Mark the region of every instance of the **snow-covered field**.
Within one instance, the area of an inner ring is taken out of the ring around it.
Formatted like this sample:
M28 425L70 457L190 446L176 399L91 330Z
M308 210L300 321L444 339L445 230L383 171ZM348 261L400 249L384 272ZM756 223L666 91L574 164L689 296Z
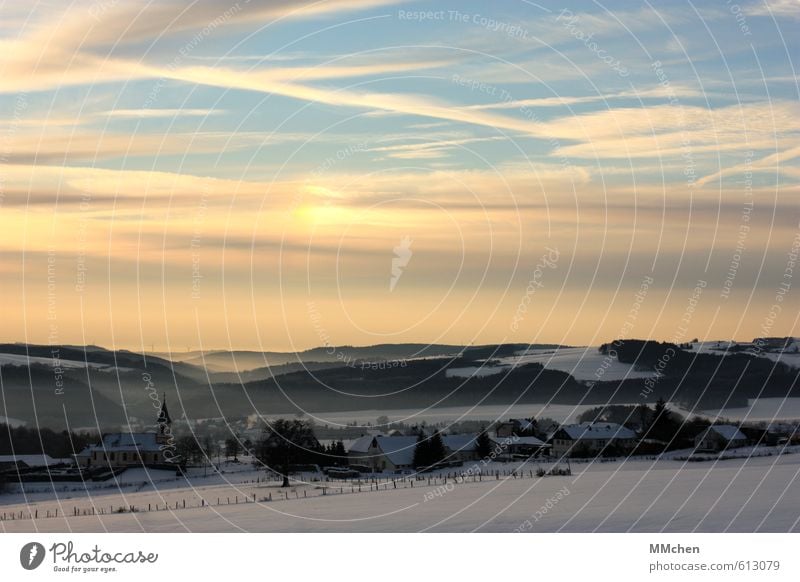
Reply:
M26 422L18 419L13 418L0 415L0 424L6 424L9 426L14 428L24 426L26 425Z
M499 359L502 364L517 365L529 363L541 363L545 368L567 372L580 381L602 380L618 380L626 378L642 378L654 376L654 372L637 370L631 365L618 362L615 358L608 357L599 352L596 346L591 347L563 348L552 350L534 349L522 355Z
M480 367L468 367L451 369L447 371L448 376L464 377L477 376L486 376L504 373L514 366L529 363L540 363L546 368L566 372L581 381L604 380L618 380L628 378L642 378L654 376L653 370L636 369L633 365L621 363L600 353L597 346L584 347L549 349L532 349L518 355L498 359L499 365ZM786 353L779 353L762 352L762 356L775 361L780 361L794 367L800 368L800 353L790 352L796 345L792 345ZM724 354L729 342L710 341L693 343L693 350L698 353Z
M764 357L774 361L778 361L795 368L800 368L800 344L796 340L785 347L787 351L779 353L769 352L764 350L760 352L760 357ZM731 344L730 342L720 341L706 341L692 343L694 352L703 353L710 353L718 355L723 355ZM726 352L730 354L736 352Z
M540 349L532 349L518 355L496 359L502 365L490 365L479 367L452 368L447 370L447 377L467 377L476 376L481 377L504 373L516 366L531 363L541 363L545 368L569 373L578 380L582 381L601 380L618 380L626 378L641 378L653 376L655 372L636 370L632 365L621 363L600 353L597 347L579 347L577 348Z
M18 502L0 507L0 512L39 511L40 518L0 522L2 529L9 532L88 531L212 532L223 531L311 532L516 531L622 532L629 531L707 532L800 531L800 454L792 454L712 462L687 463L673 460L634 460L598 463L571 463L573 475L523 478L484 476L482 481L427 485L427 481L399 482L397 488L386 482L377 491L364 485L361 492L350 493L349 484L329 483L328 495L322 496L319 482L296 484L287 493L274 482L252 483L253 472L242 470L226 483L227 474L207 483L193 477L191 487L151 488L126 492L93 493L92 498L62 500L59 515L70 514L73 506L104 508L135 505L139 509L159 503L160 510L42 519L40 515L60 505L52 497L21 504L14 497L3 500ZM530 464L519 469L525 473L537 467ZM202 497L208 506L194 507ZM339 495L335 488L341 485L345 491ZM182 508L182 499L187 499L187 509ZM272 494L273 501L260 501Z
M729 408L717 410L707 410L702 412L703 415L713 418L723 418L752 421L776 421L800 419L800 398L772 398L750 399L748 407L736 408Z

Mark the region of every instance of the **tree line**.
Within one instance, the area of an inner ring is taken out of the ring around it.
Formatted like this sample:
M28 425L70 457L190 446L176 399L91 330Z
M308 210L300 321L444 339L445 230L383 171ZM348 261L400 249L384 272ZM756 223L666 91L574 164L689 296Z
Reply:
M0 424L0 455L32 455L45 454L55 458L70 458L74 454L79 452L88 445L96 443L98 439L97 434L90 432L57 431L47 428L29 428L24 426L14 427L7 424Z

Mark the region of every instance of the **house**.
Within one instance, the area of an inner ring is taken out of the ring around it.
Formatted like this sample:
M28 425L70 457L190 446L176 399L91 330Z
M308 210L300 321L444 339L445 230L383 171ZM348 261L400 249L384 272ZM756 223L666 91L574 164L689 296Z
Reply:
M112 433L103 435L101 443L89 446L73 456L78 466L89 468L98 466L115 468L131 466L174 464L175 460L174 447L170 430L171 420L164 398L156 422L158 428L156 432L135 432Z
M360 465L368 467L374 472L400 472L414 469L413 460L417 441L417 437L411 436L390 436L382 435L366 435L350 443L348 449L348 458L350 465ZM461 462L479 459L476 445L477 435L448 435L442 437L447 455L445 461L450 462Z
M585 422L579 424L565 425L559 428L549 439L552 446L552 454L559 457L566 456L588 456L607 451L615 451L624 454L632 450L636 443L636 435L634 431L624 426L615 423L601 422Z
M22 471L30 469L40 469L68 465L72 464L71 459L55 459L46 454L23 454L19 455L0 455L0 472L5 472L9 471L13 472Z
M511 419L498 425L495 431L496 435L500 438L509 437L515 435L532 435L536 427L536 420L531 418L532 419Z
M720 451L725 449L743 447L749 445L749 440L745 434L737 427L732 425L712 425L695 438L695 446L696 450L711 451Z
M495 455L498 460L509 460L515 457L523 457L527 458L546 455L550 452L551 445L535 437L531 436L520 437L518 436L500 437L496 436L492 439L492 450L496 451Z
M377 435L365 435L351 443L348 450L348 460L351 465L359 465L370 467L374 473L385 471L393 472L413 469L413 460L417 437Z
M91 445L76 455L76 461L85 467L103 466L118 467L137 465L157 465L167 462L157 433L112 433L104 435L101 443L97 445Z
M473 434L466 434L462 435L447 435L442 437L447 453L447 462L461 462L479 460L480 457L477 450L477 435Z
M785 422L773 422L768 425L766 437L763 442L769 445L783 445L796 444L800 443L800 426L796 424Z

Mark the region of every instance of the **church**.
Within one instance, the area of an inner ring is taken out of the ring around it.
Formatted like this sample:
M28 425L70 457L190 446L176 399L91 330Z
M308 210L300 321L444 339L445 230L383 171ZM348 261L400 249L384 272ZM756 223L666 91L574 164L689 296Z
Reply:
M87 447L75 456L76 464L81 467L90 468L98 466L116 468L132 466L146 466L173 465L177 462L171 429L172 421L167 408L165 395L156 422L157 430L153 432L132 432L110 433L103 435L101 443Z

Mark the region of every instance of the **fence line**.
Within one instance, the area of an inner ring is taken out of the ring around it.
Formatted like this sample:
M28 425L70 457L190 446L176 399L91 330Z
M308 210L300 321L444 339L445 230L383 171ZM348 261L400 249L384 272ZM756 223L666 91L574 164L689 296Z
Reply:
M323 480L298 483L317 483L309 496L309 489L302 489L302 497L298 489L278 489L259 499L256 494L216 497L216 504L203 497L187 502L185 498L169 502L141 505L106 505L94 504L87 508L81 508L76 505L72 507L71 517L85 517L130 513L173 511L228 505L285 501L369 492L414 488L416 483L423 482L422 487L455 484L483 482L484 480L517 479L533 479L548 476L562 476L571 474L570 470L553 468L548 472L537 466L537 470L498 470L482 473L449 472L445 474L430 475L374 476L363 479L331 479L327 477ZM33 520L53 518L59 518L59 509L41 511L38 508L11 512L3 512L0 521ZM243 482L241 484L256 484L281 481L282 477L265 477ZM61 518L70 517L62 512Z

